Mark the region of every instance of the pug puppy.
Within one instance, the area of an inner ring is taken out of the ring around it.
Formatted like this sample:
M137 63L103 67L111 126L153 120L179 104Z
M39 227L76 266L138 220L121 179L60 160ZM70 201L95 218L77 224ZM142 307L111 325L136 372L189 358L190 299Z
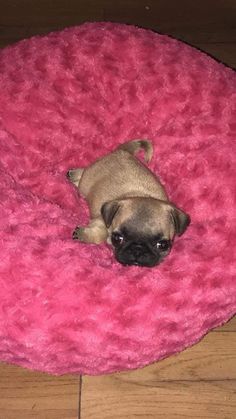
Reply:
M87 200L90 210L91 219L88 225L84 227L79 226L74 230L73 239L83 242L99 244L106 241L112 246L117 261L124 265L134 265L152 267L159 264L169 254L172 247L175 235L182 236L190 222L190 216L170 202L163 187L158 179L135 155L140 149L144 149L146 164L151 160L153 152L152 143L146 140L135 140L120 145L116 150L99 159L87 167L69 170L67 175L70 181L76 186L83 197Z

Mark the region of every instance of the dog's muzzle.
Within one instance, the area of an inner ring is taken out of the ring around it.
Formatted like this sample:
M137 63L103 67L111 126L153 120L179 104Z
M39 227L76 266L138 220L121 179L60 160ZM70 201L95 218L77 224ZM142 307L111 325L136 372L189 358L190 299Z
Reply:
M149 248L146 244L138 243L132 243L118 251L116 253L116 257L119 262L125 265L130 265L147 266L149 267L154 266L159 263L159 261L160 257Z

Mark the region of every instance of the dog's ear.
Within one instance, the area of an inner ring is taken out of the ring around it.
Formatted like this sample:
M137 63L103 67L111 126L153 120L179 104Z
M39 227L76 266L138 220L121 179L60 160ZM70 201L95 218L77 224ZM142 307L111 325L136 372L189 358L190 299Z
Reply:
M173 205L171 209L171 216L174 223L175 230L176 234L180 236L185 232L191 221L190 216L183 211Z
M111 224L114 217L119 209L120 205L118 201L108 201L110 202L106 202L102 205L101 212L102 216L104 220L106 227L109 228Z

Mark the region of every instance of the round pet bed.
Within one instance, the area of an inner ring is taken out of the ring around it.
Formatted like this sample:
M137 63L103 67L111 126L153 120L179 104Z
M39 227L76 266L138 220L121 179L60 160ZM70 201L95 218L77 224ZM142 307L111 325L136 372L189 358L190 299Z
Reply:
M0 51L0 168L1 172L0 227L0 360L30 368L57 374L69 373L98 374L140 367L180 351L196 342L211 329L222 324L234 315L236 308L235 247L235 203L236 77L233 71L197 50L169 37L130 26L108 23L94 23L23 41ZM152 139L155 149L154 158L150 166L161 178L172 201L191 215L192 223L183 237L177 239L171 253L163 263L155 268L125 267L117 263L108 245L88 245L72 241L72 233L76 225L87 223L88 207L65 177L68 168L84 166L114 149L119 143L136 138Z

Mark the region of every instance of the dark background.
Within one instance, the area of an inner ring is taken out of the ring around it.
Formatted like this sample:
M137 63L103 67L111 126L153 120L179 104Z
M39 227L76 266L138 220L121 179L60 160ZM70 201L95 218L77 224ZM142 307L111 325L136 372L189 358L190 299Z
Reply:
M171 35L205 51L232 67L236 67L236 0L125 0L4 0L0 0L0 47L37 34L45 34L51 31L61 29L67 26L77 25L87 21L114 21L128 23L148 28Z

